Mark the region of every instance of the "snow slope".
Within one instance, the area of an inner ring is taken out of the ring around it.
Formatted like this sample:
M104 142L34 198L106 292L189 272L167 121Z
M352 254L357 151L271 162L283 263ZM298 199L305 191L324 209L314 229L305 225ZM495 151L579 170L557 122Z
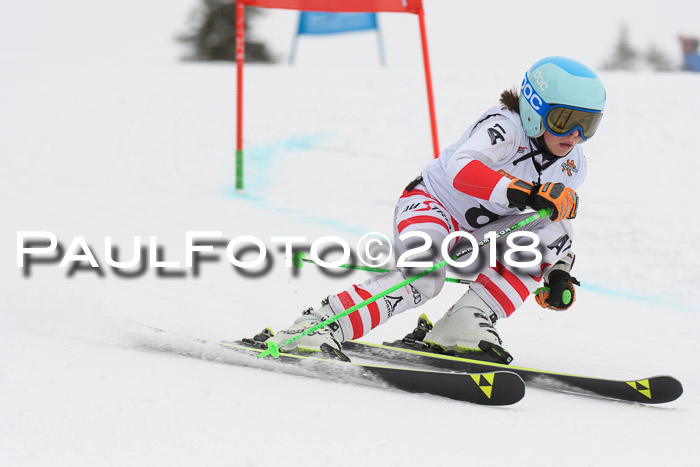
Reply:
M586 143L589 171L576 228L577 276L583 282L575 308L565 313L544 312L531 301L498 328L519 365L625 379L668 373L682 380L686 392L678 401L653 408L530 389L524 401L510 408L488 408L420 396L295 377L144 350L133 339L131 323L140 322L203 337L236 338L290 323L300 310L366 276L362 272L335 279L308 265L297 274L284 267L282 252L270 242L272 236L341 236L353 245L367 231L390 233L394 200L430 157L431 149L415 18L382 15L389 67L376 66L373 36L360 34L300 43L298 66L247 66L246 71L246 192L233 190L235 130L235 67L230 64L179 64L174 35L182 31L194 1L105 4L75 0L56 5L47 1L38 16L30 5L3 6L0 102L0 226L0 463L13 466L80 465L398 465L402 464L605 465L696 465L700 376L695 357L700 320L700 273L694 235L695 180L700 168L695 147L700 74L602 73L610 101L597 137ZM602 4L572 14L555 12L551 1L540 13L553 28L546 35L517 36L519 3L500 5L426 1L441 146L451 143L506 88L518 84L525 69L539 57L560 52L597 65L603 62L625 16L640 31L653 21L658 35L642 39L666 44L672 54L676 32L692 33L698 7L684 2ZM154 268L133 279L122 278L105 265L104 238L110 235L124 257L133 254L133 238L155 236L168 261L184 261L185 231L222 231L225 239L252 234L267 243L273 265L261 278L244 277L222 258L202 265L198 278L190 268L172 268L184 277L159 277ZM80 270L71 275L56 263L34 265L26 278L16 263L19 230L51 230L66 248L74 236L84 236L101 265L100 272ZM258 30L283 57L289 44L295 16L287 12L269 12ZM368 335L367 340L393 339L412 329L417 313L405 313ZM435 320L465 290L449 283L441 295L420 310ZM562 43L551 43L565 31L576 31Z

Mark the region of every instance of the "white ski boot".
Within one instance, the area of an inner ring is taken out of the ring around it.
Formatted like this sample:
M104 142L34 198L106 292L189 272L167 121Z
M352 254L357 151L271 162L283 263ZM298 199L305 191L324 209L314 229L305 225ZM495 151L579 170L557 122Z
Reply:
M279 349L285 352L307 353L318 352L326 353L343 360L349 361L348 357L343 354L341 344L344 340L342 330L338 324L334 322L298 339L291 343L284 346ZM327 300L323 300L321 309L316 310L312 308L306 309L298 319L289 327L279 331L270 337L270 341L280 344L335 315Z
M470 358L481 358L498 361L509 364L513 357L501 347L502 342L494 326L498 317L483 300L470 290L452 306L443 317L439 319L425 336L423 341L435 350L443 352L466 356Z

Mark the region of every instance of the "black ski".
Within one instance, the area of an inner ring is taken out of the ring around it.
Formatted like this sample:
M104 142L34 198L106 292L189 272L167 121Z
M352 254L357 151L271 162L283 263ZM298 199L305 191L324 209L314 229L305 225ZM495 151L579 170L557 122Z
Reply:
M281 365L302 364L315 371L315 376L335 379L333 375L339 376L338 372L344 372L352 367L358 374L359 379L383 383L395 389L412 393L425 393L461 401L485 405L508 405L516 403L524 397L525 385L521 378L513 372L499 370L495 371L489 370L475 374L471 374L365 364L286 353L281 353L278 360L268 356L260 361L273 361ZM250 346L242 342L219 342L220 345L229 350L246 353L256 358L262 349Z
M378 344L355 341L343 342L343 351L349 355L399 363L451 371L472 372L506 370L517 374L530 386L565 392L611 399L649 404L658 404L672 401L680 397L683 391L681 383L671 376L656 376L627 381L575 375L543 370L539 370L446 355L407 348L396 347L388 344Z
M524 397L525 385L521 377L510 371L489 369L471 374L460 372L450 372L431 369L427 370L349 362L322 357L323 353L313 356L283 353L276 359L270 356L258 358L265 345L251 345L242 341L214 341L171 334L161 329L140 325L137 337L140 345L151 349L233 365L250 367L297 375L377 387L387 387L411 393L423 393L476 404L497 406L514 404Z

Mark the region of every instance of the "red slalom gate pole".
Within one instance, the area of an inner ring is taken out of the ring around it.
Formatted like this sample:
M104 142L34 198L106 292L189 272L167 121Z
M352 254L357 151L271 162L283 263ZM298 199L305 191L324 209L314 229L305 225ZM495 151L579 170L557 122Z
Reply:
M434 107L434 101L432 87L432 80L431 76L428 51L427 38L424 16L424 11L422 5L418 12L422 49L424 61L424 65L430 118L434 156L436 159L439 155L439 149L436 118Z
M245 12L245 4L244 0L236 0L236 53L237 75L237 132L236 155L236 190L243 190L243 92L243 72L245 53L244 38Z

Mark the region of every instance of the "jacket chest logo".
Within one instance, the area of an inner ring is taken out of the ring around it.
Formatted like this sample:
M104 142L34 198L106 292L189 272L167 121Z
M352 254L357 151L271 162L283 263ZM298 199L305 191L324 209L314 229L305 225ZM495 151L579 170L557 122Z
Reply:
M572 172L577 174L578 170L577 167L571 159L567 159L567 161L566 162L562 162L561 166L562 168L562 172L567 172L568 176L572 176Z

